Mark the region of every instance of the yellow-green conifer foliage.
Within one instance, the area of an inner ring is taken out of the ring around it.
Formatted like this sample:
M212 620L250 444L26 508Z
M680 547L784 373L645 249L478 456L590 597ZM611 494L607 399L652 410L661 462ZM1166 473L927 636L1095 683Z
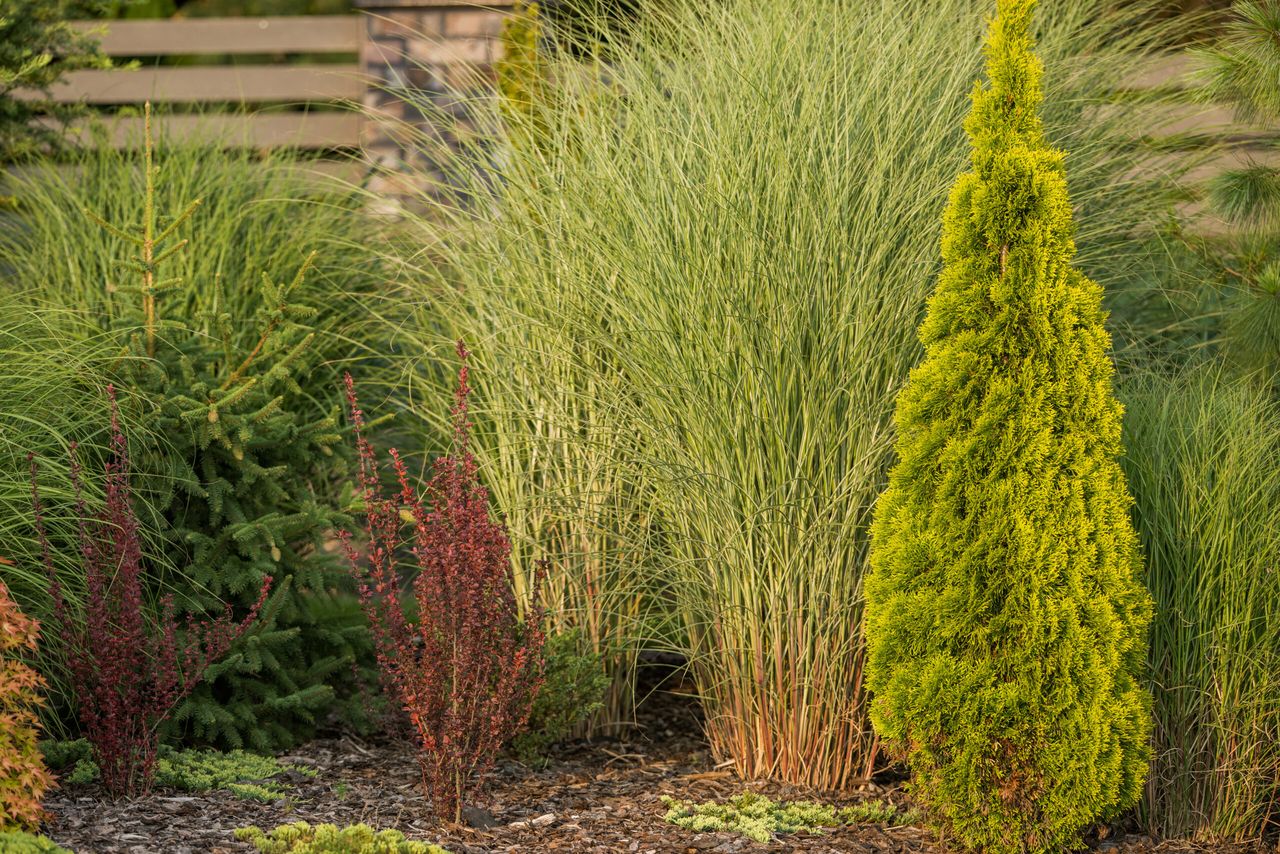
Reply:
M1147 767L1150 699L1140 681L1151 604L1137 577L1140 563L1129 511L1131 500L1120 466L1122 408L1116 399L1100 287L1072 266L1075 249L1063 154L1047 145L1039 116L1041 65L1032 52L1032 0L1001 0L986 43L988 84L977 84L967 125L973 168L958 179L950 196L941 240L944 266L920 333L926 354L900 394L896 412L898 462L876 510L867 594L868 676L874 696L872 720L885 743L910 762L915 789L941 831L967 846L993 852L1061 851L1090 823L1136 802Z

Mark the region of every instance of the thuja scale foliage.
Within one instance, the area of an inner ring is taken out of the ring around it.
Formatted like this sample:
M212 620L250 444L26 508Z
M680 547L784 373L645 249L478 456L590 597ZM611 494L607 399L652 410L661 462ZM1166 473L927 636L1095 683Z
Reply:
M167 221L156 211L150 130L144 140L145 187L141 223L134 228L98 221L138 253L124 264L133 284L115 286L138 309L125 319L136 330L129 342L130 358L121 361L122 380L148 402L151 443L134 449L140 474L145 473L161 518L143 521L162 531L170 557L190 582L177 602L179 610L195 615L220 612L227 601L238 619L249 612L266 577L278 579L253 631L205 675L204 681L174 712L169 734L174 739L224 748L281 749L308 737L319 716L334 704L335 687L354 694L353 671L370 646L357 600L342 589L347 580L338 555L324 551L325 536L345 520L316 494L335 478L342 455L335 416L310 416L315 406L296 379L314 367L309 351L313 336L304 325L313 311L290 300L308 270L305 264L289 281L277 282L262 274L263 307L252 317L234 316L215 307L204 316L182 324L165 318L164 294L180 286L221 289L220 281L185 283L160 276L164 261L187 247L177 232L188 220L198 225L198 200ZM249 326L261 331L252 346L236 344L233 330Z
M915 792L942 831L965 846L993 852L1050 852L1073 844L1084 826L1136 803L1147 766L1151 700L1140 680L1152 604L1138 580L1138 544L1128 516L1131 500L1120 468L1121 408L1115 397L1099 287L1074 268L1073 224L1062 154L1046 145L1039 113L1041 65L1033 53L1031 0L1000 0L986 45L988 83L976 85L967 127L973 167L956 181L945 216L942 244L944 266L919 333L926 353L899 396L896 411L898 461L876 510L867 594L869 662L874 724L887 745L911 764Z
M41 803L44 792L53 785L53 778L46 769L38 748L35 712L43 702L39 692L44 679L19 658L36 650L39 636L39 624L24 614L17 606L4 583L0 580L0 830L31 829L38 825L44 815Z

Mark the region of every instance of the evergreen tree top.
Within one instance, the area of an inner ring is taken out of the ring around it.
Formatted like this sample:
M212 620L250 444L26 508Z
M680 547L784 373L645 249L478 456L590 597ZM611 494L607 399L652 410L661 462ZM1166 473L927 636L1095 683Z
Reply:
M990 22L987 40L984 49L989 86L978 81L972 94L973 107L964 124L971 141L975 168L982 170L990 154L1016 147L1031 149L1045 148L1045 144L1039 110L1043 98L1040 83L1044 68L1034 52L1034 39L1031 32L1032 14L1038 0L999 0L996 18Z

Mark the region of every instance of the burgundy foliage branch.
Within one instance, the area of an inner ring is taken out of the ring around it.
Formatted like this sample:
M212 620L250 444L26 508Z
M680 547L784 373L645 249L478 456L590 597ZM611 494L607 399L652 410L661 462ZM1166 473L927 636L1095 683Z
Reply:
M487 490L479 482L476 462L469 449L469 385L466 347L459 341L457 349L461 364L452 412L453 446L449 454L434 461L431 477L421 495L413 485L398 451L388 452L399 491L384 495L377 456L364 433L365 422L350 374L345 380L360 464L359 481L365 505L365 542L358 550L349 531L341 534L373 633L384 678L408 714L420 746L419 757L426 793L440 819L459 821L463 803L492 766L503 745L526 725L534 696L541 685L543 662L542 614L533 611L521 622L511 576L511 546L504 527L490 516ZM406 548L417 570L411 586L418 618L407 616L398 571L398 557ZM531 601L537 601L538 576Z
M101 513L91 513L84 498L83 471L73 443L70 464L86 589L83 614L74 614L53 564L37 486L38 466L30 455L34 515L54 607L54 621L65 645L72 685L85 735L90 743L106 789L115 796L134 796L150 790L159 743L159 726L200 681L207 667L222 657L255 620L273 580L265 577L257 602L242 621L233 621L229 603L223 615L213 620L177 619L172 596L162 597L158 614L148 610L144 601L144 562L139 524L132 507L127 441L121 429L115 388L107 386L111 415L111 455L105 467L105 505Z

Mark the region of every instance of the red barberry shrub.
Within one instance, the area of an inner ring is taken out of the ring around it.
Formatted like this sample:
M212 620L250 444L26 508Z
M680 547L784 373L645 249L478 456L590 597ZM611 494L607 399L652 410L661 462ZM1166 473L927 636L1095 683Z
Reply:
M18 608L4 583L0 580L0 831L16 829L34 829L45 815L40 803L44 792L53 785L53 779L45 767L37 746L36 709L44 702L39 693L44 684L43 678L18 658L24 651L35 652L40 626Z
M389 454L399 490L391 495L382 493L379 462L363 431L364 421L350 375L345 379L360 463L360 483L365 504L365 542L358 550L349 531L341 536L356 576L386 682L408 714L419 744L424 789L440 819L459 821L464 800L491 767L504 744L524 727L543 675L541 613L531 612L522 622L512 585L509 542L504 526L490 517L487 490L478 481L476 462L469 450L467 351L460 341L456 350L462 362L453 410L453 448L435 462L423 495L411 484L403 460L394 448ZM411 555L417 571L412 583L416 620L406 613L398 571L400 555Z
M121 430L114 387L107 386L111 415L111 456L105 467L105 504L101 513L92 513L84 502L80 462L72 445L71 466L87 595L83 614L72 614L51 559L36 483L36 461L31 459L34 513L54 605L54 620L65 646L72 687L83 726L106 789L114 795L134 796L150 790L159 743L159 728L177 704L198 685L207 667L224 655L255 619L270 587L271 577L265 578L257 602L242 621L233 621L229 604L222 616L212 620L177 619L172 597L162 597L157 613L144 602L144 563L139 525L132 506L127 441Z

